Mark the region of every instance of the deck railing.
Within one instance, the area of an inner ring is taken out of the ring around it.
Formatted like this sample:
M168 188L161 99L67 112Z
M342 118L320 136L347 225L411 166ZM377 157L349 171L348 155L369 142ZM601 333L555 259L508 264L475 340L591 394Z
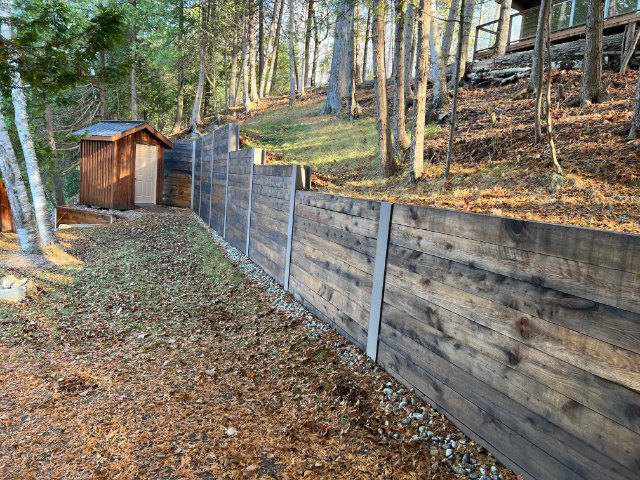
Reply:
M553 2L552 10L551 29L552 33L584 25L587 19L587 12L588 0L561 0ZM535 7L517 12L511 15L509 20L508 47L515 46L519 43L535 38L537 26L539 7ZM477 26L473 50L474 56L479 52L485 52L493 49L495 45L499 20L495 20ZM640 11L640 0L605 0L605 20L634 12Z

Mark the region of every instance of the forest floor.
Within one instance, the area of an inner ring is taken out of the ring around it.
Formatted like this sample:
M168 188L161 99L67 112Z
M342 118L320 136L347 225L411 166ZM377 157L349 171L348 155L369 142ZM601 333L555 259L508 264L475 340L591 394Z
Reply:
M458 429L369 361L364 354L294 303L290 295L278 294L235 266L228 255L188 210L167 209L165 213L151 212L106 226L57 232L61 246L48 263L11 261L17 254L14 235L0 234L0 274L28 275L39 285L36 296L16 306L0 306L0 479L123 479L364 478L455 478L458 471L480 479L480 469L496 465L503 480L516 479L514 474L498 465L491 455L461 434ZM448 459L444 451L451 440L458 442ZM460 464L466 454L466 473Z
M605 71L605 78L610 100L587 108L568 106L578 93L581 71L554 72L553 101L553 119L558 156L565 173L562 177L553 173L546 145L533 146L534 98L519 98L518 94L526 84L526 79L511 85L495 87L466 87L460 91L459 120L453 154L452 177L449 185L445 185L442 176L448 133L446 125L428 124L425 158L429 160L423 179L414 185L407 182L407 164L396 177L384 180L378 177L376 128L371 87L359 89L358 99L363 108L362 118L352 122L345 118L319 115L324 99L322 94L310 95L291 110L285 97L264 102L258 111L244 122L241 132L244 145L264 147L270 153L269 161L275 163L299 163L311 165L315 172L312 185L317 189L345 195L411 203L537 220L640 233L640 141L627 140L637 76L635 71L622 75Z

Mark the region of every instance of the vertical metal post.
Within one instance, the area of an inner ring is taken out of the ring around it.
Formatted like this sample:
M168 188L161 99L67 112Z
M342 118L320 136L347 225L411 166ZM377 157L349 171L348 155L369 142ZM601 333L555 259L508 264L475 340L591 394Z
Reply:
M287 242L287 246L285 260L284 283L284 289L288 291L289 287L290 266L293 235L295 202L295 195L298 184L301 182L300 173L300 167L297 165L292 165L292 169L290 189L290 198L288 227Z
M260 155L259 161L256 161L255 155L256 149L252 149L249 179L249 194L248 199L247 220L245 250L245 254L248 258L249 254L250 240L251 223L252 207L252 193L253 187L254 167L256 164L260 165L264 164L265 154L266 153L264 149L259 149Z
M228 131L227 145L226 152L226 160L227 158L226 167L225 192L224 210L224 214L223 229L222 235L226 240L227 207L228 186L229 174L229 163L230 159L231 139L231 131L232 125L229 123L227 127Z
M379 220L372 291L371 297L366 354L376 362L378 350L378 343L383 301L387 257L391 220L393 204L388 202L381 202Z
M194 173L195 167L195 155L197 139L193 141L192 150L192 157L191 182L190 203L190 209L193 210L194 191L194 187L195 177L194 178L195 171Z
M215 146L215 133L216 131L215 127L212 131L211 156L210 181L210 198L209 207L208 224L211 228L212 207L213 197L213 172L214 168Z

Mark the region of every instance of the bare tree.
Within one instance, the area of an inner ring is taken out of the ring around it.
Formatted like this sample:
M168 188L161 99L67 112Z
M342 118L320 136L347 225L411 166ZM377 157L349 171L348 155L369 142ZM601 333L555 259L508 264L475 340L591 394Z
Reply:
M176 116L173 127L170 134L176 134L181 131L182 125L184 105L184 96L183 92L184 86L184 56L181 52L178 61L178 88L176 104ZM178 0L178 14L179 18L178 31L178 38L177 40L178 48L182 50L183 46L184 25L184 15L183 0Z
M620 74L625 74L628 65L636 50L637 45L640 38L640 29L636 30L635 28L635 24L629 23L626 28L626 33L624 42L625 46L624 52L622 57L620 66L619 71Z
M373 40L374 62L374 95L376 99L377 110L378 147L380 172L383 177L389 177L395 174L397 170L397 166L391 148L391 130L389 122L387 99L386 71L385 62L385 22L386 4L385 0L373 0Z
M629 139L636 139L640 132L640 76L639 74L636 88L634 102L633 116L632 118L631 127L628 136Z
M502 0L500 7L500 14L496 33L496 37L494 47L494 54L499 55L504 55L507 49L511 14L512 0Z
M296 90L295 92L296 85L295 62L295 41L294 0L289 0L289 32L288 30L289 38L289 80L289 106L291 107L295 106L296 100Z
M248 12L249 22L247 42L248 52L249 84L249 97L251 102L256 103L259 101L259 95L257 83L256 64L256 32L257 28L256 23L256 18L255 3L253 0L249 0L249 5Z
M444 176L445 182L449 178L453 147L457 115L457 109L459 85L459 81L453 81L453 96L450 119L450 127L447 151L445 163ZM456 57L454 63L454 73L453 78L459 78L460 60L463 56L464 44L464 30L462 26L465 22L466 0L461 0L459 22L461 27L459 28L458 35L458 43Z
M424 169L424 149L426 105L428 68L430 45L430 29L432 24L431 13L432 15L431 0L421 0L418 21L417 65L416 86L416 95L413 112L413 121L412 136L410 144L410 159L409 178L413 183L422 177Z
M7 192L20 248L23 253L30 254L40 253L40 248L38 244L37 228L32 207L30 203L27 191L13 146L10 139L5 120L4 113L0 110L0 170Z
M311 72L310 70L311 54L311 39L313 31L313 27L316 5L315 0L308 0L307 13L307 17L305 26L304 49L304 57L303 66L302 83L305 88L308 83L308 78Z
M336 16L336 21L334 31L334 40L330 75L327 88L327 96L321 114L331 114L340 112L342 109L342 100L346 94L347 60L347 30L348 16L351 0L340 0L338 6Z
M205 29L206 19L204 0L200 0L201 20L199 46L199 69L198 82L192 110L190 126L190 132L194 133L197 132L197 125L200 120L200 112L202 105L202 100L203 96L205 79L206 43L206 33Z
M551 24L551 14L548 15L548 25L546 37L546 51L548 60L547 65L547 69L545 85L546 95L545 115L546 124L547 142L550 152L551 161L554 168L558 174L563 175L563 171L558 161L555 143L553 137L553 132L551 114L551 110L552 106L551 99L552 67L551 44L550 38Z
M448 98L446 76L446 67L441 48L441 39L437 24L436 3L432 2L432 9L430 25L431 31L429 37L431 73L432 89L432 95L429 108L434 111L439 110L448 103Z
M580 101L582 105L589 105L592 103L601 101L604 97L604 89L602 81L603 30L604 18L604 0L590 0L588 6L583 67L580 90Z
M355 21L357 14L357 8L355 3L352 3L350 7L348 15L347 32L347 92L346 99L347 113L350 121L359 116L359 106L356 100L356 61L355 38Z
M442 42L442 52L443 58L446 64L448 63L451 56L451 52L453 45L453 41L455 28L458 23L458 19L461 6L461 0L452 0L450 5Z
M263 93L261 96L267 95L271 90L275 76L276 63L278 52L281 29L285 6L285 0L281 0L280 5L277 22L276 31L274 38L273 45L268 65L267 75Z
M237 72L238 65L239 53L240 49L238 47L238 27L236 23L234 29L231 52L229 81L229 92L228 105L233 108L237 102L237 93L238 87L237 83L238 77L238 70Z
M404 10L404 0L395 0L394 4L395 8L395 18L394 61L396 66L395 71L393 94L392 112L393 134L393 152L398 160L404 160L407 151L409 150L411 143L406 131L406 122L405 83L405 42L406 38L404 34L405 21Z
M47 101L45 108L43 117L44 121L46 138L51 154L54 172L52 176L55 197L57 206L61 206L65 204L64 194L58 154L57 141L56 143L51 105Z
M541 73L543 68L545 43L544 42L546 31L548 27L545 10L549 6L544 4L546 0L542 0L539 9L536 33L529 82L527 89L530 92L538 92L538 91L542 77Z
M403 28L404 32L404 71L405 99L410 98L412 94L411 83L412 85L413 64L415 52L417 32L416 28L414 0L408 0L406 3L406 11L404 16L405 20Z
M371 8L367 8L367 17L365 35L363 50L362 72L361 75L362 81L366 81L366 77L368 54L368 45L370 40L371 26Z
M475 0L466 0L463 6L461 3L461 9L464 5L463 14L464 12L464 19L461 23L461 29L462 35L459 35L459 42L461 43L462 49L458 49L460 55L456 57L457 59L456 78L458 83L463 79L465 74L468 48L472 21L475 5Z
M543 103L543 88L538 88L542 86L544 75L544 51L546 48L546 38L549 34L550 17L551 7L551 0L542 0L539 13L538 26L539 32L541 36L539 40L541 47L535 54L538 67L535 72L536 78L533 77L533 72L529 83L536 86L535 111L534 119L535 141L536 145L542 138L542 125Z
M39 238L42 245L50 245L54 240L51 218L47 209L47 203L46 196L40 173L34 141L30 129L25 91L18 65L19 60L15 54L10 54L8 59L11 85L11 95L14 111L14 122L22 148L35 214ZM1 21L0 32L5 42L12 43L12 27L10 21L12 9L12 0L0 0L0 17Z

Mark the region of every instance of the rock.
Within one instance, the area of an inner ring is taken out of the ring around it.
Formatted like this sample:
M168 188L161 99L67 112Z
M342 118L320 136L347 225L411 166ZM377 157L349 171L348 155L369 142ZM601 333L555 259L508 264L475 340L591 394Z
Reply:
M405 418L401 420L402 425L404 425L406 426L410 424L412 420L410 417L409 418Z
M445 456L448 457L449 457L453 454L453 450L451 448L447 448L445 452Z
M457 447L457 442L455 441L451 441L450 445L452 449L456 449Z
M493 464L490 468L491 473L493 474L497 474L498 472L498 470L496 466L494 465Z
M225 435L231 437L235 436L238 432L236 428L232 427L229 427L225 429Z
M389 397L393 394L393 390L391 388L387 387L381 392L386 396Z
M14 288L0 289L0 302L13 303L17 303L25 300L26 296L26 287L24 285Z
M421 437L418 435L413 435L410 439L411 442L417 442L421 441Z
M439 449L437 448L431 448L430 451L430 455L433 456L437 456L439 453Z
M414 412L411 416L412 418L417 420L421 420L424 416L423 414L418 412Z
M453 470L455 474L460 475L464 473L464 469L460 466L458 465L454 467Z
M8 275L2 278L1 285L3 289L9 289L17 280L18 282L18 278L13 275Z

